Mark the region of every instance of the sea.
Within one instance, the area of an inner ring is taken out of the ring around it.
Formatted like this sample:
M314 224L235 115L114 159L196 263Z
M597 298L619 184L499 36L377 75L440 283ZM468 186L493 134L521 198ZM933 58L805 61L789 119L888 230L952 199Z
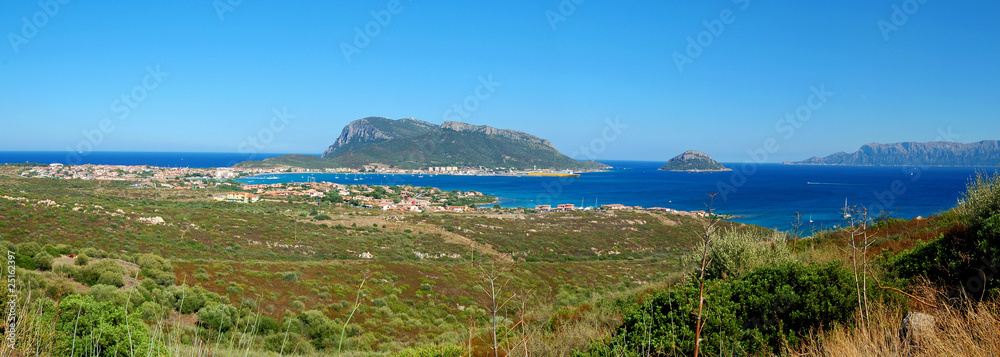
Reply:
M978 173L996 173L997 168L967 167L885 167L817 166L743 163L722 163L735 171L694 173L658 171L665 162L623 161L602 161L615 168L606 172L584 173L575 178L535 177L366 174L284 174L264 175L240 179L244 183L327 182L346 184L431 186L447 190L478 191L498 197L502 207L530 207L571 203L579 207L598 207L605 204L668 208L685 211L706 210L709 205L718 213L733 216L735 221L788 231L797 225L804 231L833 228L844 224L844 207L866 207L871 216L886 215L897 218L909 219L939 214L955 206L972 178ZM149 165L173 167L219 167L250 159L258 160L281 154L237 154L215 153L127 153L95 152L83 158L83 163L125 165ZM66 152L0 152L0 162L74 163L65 161ZM802 216L797 221L796 211Z

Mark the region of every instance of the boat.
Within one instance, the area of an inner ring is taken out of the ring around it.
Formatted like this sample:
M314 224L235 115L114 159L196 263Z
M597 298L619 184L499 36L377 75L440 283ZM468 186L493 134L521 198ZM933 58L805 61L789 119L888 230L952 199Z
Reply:
M580 175L575 173L570 170L531 170L533 171L528 171L527 176L553 177L579 177Z
M845 199L845 205L843 211L844 212L843 217L846 219L848 219L852 217L853 216L849 213L848 202L846 197Z

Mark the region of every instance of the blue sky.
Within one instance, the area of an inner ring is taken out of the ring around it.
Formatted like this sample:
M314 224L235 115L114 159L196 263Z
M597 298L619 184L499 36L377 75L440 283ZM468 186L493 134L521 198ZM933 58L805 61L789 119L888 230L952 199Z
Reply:
M564 0L498 2L352 1L348 2L234 1L41 1L6 1L0 14L0 104L0 150L188 151L237 152L250 148L262 152L321 153L349 122L366 116L411 117L435 123L449 119L525 131L551 140L563 153L604 159L665 160L688 149L702 150L725 162L746 161L773 139L765 161L798 160L839 151L853 151L865 143L948 139L966 142L1000 138L1000 22L995 20L1000 3L989 1L900 1L778 2L717 0L692 2ZM784 122L788 113L808 116L808 121ZM356 28L374 35L356 40ZM679 70L677 58L690 59ZM344 45L357 48L345 57Z

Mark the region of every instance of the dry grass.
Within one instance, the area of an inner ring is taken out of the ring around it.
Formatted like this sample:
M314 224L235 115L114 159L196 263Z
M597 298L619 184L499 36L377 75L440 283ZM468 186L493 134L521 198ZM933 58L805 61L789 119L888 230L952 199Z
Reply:
M900 333L900 325L907 313L901 308L883 304L874 304L867 328L861 326L854 328L839 327L819 336L814 337L812 343L790 355L842 357L867 356L996 356L1000 355L1000 304L996 301L971 303L958 307L949 307L945 301L939 298L936 304L941 307L934 309L925 307L922 312L934 317L934 333L919 340L917 344L906 343Z

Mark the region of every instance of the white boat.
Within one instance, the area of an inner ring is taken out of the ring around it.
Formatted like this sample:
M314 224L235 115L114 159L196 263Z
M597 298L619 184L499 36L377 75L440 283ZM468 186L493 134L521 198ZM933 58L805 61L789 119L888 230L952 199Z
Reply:
M845 200L845 205L843 211L843 217L846 219L848 219L852 217L850 213L849 214L848 201L846 197Z

